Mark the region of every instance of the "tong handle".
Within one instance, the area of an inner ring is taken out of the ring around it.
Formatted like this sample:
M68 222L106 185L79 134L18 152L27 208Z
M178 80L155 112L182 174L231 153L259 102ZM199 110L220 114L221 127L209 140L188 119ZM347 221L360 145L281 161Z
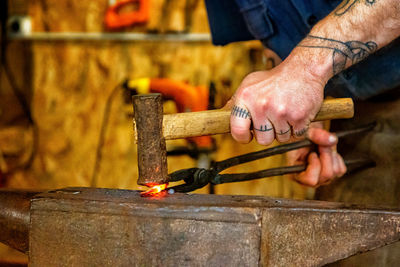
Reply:
M257 172L247 173L219 174L214 177L210 182L215 185L219 184L237 182L247 181L252 180L269 177L278 176L294 173L299 173L306 170L307 166L305 163L300 165L288 166L262 170ZM375 167L376 165L372 159L368 158L358 158L356 159L345 159L344 161L349 173L366 168Z
M301 148L306 147L310 147L316 145L306 138L305 140L295 142L281 145L273 147L258 151L245 154L219 161L213 163L213 169L218 173L230 167L252 161L271 156L284 153ZM370 131L374 129L376 125L376 121L368 124L361 126L357 128L336 132L336 137L341 138Z

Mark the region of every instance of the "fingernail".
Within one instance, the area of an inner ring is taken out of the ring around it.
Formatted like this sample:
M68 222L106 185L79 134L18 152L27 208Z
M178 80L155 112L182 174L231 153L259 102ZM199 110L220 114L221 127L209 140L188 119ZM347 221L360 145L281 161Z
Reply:
M330 135L329 138L329 142L331 143L335 143L337 141L337 137L334 135Z

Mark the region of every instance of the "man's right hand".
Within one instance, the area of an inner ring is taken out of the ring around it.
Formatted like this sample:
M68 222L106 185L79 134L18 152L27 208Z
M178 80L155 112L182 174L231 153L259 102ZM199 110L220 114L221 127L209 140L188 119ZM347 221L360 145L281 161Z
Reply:
M231 100L233 104L230 124L233 138L239 142L244 143L251 141L253 132L258 143L264 145L269 145L276 139L280 142L285 142L289 141L291 136L302 137L308 129L308 126L314 118L322 105L323 97L323 90L327 79L313 75L302 62L306 62L293 56L290 57L273 69L269 71L260 71L249 74L242 82L240 86ZM251 130L251 123L253 127Z

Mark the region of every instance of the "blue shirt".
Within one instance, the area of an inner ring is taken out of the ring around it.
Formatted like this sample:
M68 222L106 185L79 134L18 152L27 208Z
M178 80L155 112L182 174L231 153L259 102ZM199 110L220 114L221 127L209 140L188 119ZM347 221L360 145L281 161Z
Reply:
M260 40L264 45L277 53L282 59L286 58L293 49L308 33L315 24L327 15L339 4L342 0L205 0L214 45L224 45L232 42L250 40ZM365 99L396 87L400 85L400 38L362 61L332 78L328 83L325 89L326 95L337 97L351 97L355 99Z

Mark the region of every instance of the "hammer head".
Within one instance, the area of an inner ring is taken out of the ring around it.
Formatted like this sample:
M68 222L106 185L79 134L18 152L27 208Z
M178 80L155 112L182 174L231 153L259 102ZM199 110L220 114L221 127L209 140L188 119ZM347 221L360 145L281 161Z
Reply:
M151 186L155 185L168 183L169 179L167 165L166 145L162 130L163 110L162 99L161 94L149 94L145 95L137 95L133 96L133 100L135 119L137 140L138 162L139 177L137 183L141 185Z

